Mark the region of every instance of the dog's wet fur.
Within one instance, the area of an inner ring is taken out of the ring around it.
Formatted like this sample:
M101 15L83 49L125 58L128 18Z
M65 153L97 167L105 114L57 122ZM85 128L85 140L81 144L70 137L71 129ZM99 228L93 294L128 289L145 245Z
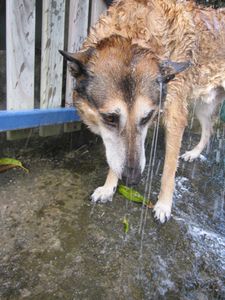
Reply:
M146 163L144 146L148 128L155 120L158 114L163 111L166 136L166 153L160 193L158 201L154 208L155 215L162 223L169 219L171 212L175 173L183 134L187 121L189 104L194 103L196 115L200 122L202 129L202 135L199 144L191 151L184 153L183 159L191 161L199 156L209 140L211 132L211 118L217 107L225 95L225 9L216 10L200 8L190 1L152 0L118 0L109 9L106 16L102 16L99 21L91 31L81 51L73 54L61 50L61 54L70 62L71 73L76 79L76 87L73 94L74 102L83 120L94 133L98 134L102 137L106 150L106 156L110 169L104 186L97 188L92 195L92 200L105 202L112 199L119 179L123 180L127 185L134 185L139 182Z

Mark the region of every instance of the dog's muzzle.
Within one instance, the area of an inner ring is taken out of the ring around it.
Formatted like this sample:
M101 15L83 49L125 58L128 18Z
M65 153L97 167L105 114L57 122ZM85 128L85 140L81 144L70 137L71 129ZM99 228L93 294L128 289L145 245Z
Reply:
M125 167L123 171L122 178L123 183L128 186L132 186L136 185L140 182L141 178L141 170L140 170L136 168L129 167Z

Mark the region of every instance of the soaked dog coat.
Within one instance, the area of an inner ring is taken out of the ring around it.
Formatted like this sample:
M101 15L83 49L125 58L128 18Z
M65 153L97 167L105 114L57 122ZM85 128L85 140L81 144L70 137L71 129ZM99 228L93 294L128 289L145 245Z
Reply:
M163 222L170 217L171 211L175 177L183 134L187 121L188 107L190 103L194 103L196 115L201 123L202 133L199 144L191 151L186 152L182 157L186 160L192 160L198 157L209 140L211 129L211 118L216 106L224 98L225 84L225 9L216 10L198 7L191 1L159 0L117 0L108 10L106 15L101 17L99 21L91 31L80 52L73 54L61 52L70 62L71 72L78 82L74 91L74 102L83 120L94 133L98 134L102 137L106 150L106 156L110 169L104 186L97 188L92 195L92 200L105 202L112 199L116 189L118 179L122 179L128 184L136 184L140 178L145 166L145 153L144 144L148 128L159 112L163 109L166 143L166 152L160 192L154 210L156 218Z

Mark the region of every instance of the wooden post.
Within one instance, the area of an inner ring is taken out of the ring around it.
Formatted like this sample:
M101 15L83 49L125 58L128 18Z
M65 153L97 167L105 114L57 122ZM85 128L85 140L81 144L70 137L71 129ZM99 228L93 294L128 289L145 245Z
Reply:
M79 50L83 42L87 35L88 29L89 4L89 0L75 0L71 1L70 0L69 17L68 43L68 52L75 52ZM73 106L73 100L72 98L73 88L75 84L74 80L67 69L66 92L66 106ZM69 132L77 130L80 128L80 123L76 122L77 123L65 124L64 129L65 132Z
M98 20L100 15L105 11L106 11L107 7L104 1L102 0L92 0L91 15L91 26L93 26Z
M6 21L7 27L6 31L7 41L7 110L11 110L32 109L34 106L34 66L35 44L35 0L6 0ZM10 139L19 138L27 136L27 131L21 131L19 132L7 132L7 138Z
M70 4L69 30L68 49L69 52L75 52L79 50L84 40L87 35L88 29L88 23L89 15L88 17L89 9L89 0L79 0L75 1L71 1ZM91 25L94 25L97 21L101 13L105 11L107 7L103 0L92 0L91 5ZM72 92L74 84L74 80L72 79L70 75L67 70L67 75L66 98L66 105L70 106L73 105ZM72 124L65 124L64 129L65 132L71 132L69 131L79 130L81 124L76 123Z
M62 97L62 85L63 59L58 50L64 48L64 39L65 17L65 0L48 0L43 1L42 20L42 48L41 71L41 77L40 108L54 108L61 107ZM61 126L51 126L47 127L40 127L40 135L43 136L58 134L61 130Z

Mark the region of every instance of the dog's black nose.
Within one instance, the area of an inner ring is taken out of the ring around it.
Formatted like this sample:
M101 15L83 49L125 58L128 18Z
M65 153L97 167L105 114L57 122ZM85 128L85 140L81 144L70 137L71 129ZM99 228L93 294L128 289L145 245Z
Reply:
M133 186L137 185L140 181L141 177L141 171L140 173L139 169L129 167L125 167L122 176L122 180L125 185L129 186Z

